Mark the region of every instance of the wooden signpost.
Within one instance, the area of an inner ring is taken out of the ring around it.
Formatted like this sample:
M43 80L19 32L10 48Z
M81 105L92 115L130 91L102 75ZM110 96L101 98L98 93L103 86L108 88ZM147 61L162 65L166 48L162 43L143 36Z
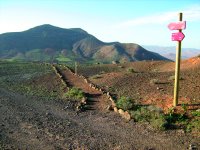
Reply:
M174 93L174 97L173 106L177 106L178 104L179 88L179 82L180 66L181 50L181 42L184 38L185 36L182 32L182 30L186 28L186 21L182 21L182 15L183 17L182 13L179 13L179 22L174 23L170 23L168 26L169 29L172 30L178 30L180 31L176 33L172 33L172 41L177 41L178 43L177 42L176 55L176 59L175 76Z

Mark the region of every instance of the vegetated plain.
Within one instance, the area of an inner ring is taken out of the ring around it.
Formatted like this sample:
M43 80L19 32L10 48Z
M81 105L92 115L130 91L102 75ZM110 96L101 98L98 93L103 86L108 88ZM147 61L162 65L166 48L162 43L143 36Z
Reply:
M1 78L0 79L0 83L1 87L22 94L28 95L35 96L46 99L53 99L62 95L62 84L59 83L59 79L55 76L55 73L51 66L39 63L23 62L11 62L4 61L0 62L0 74Z
M128 110L132 116L132 120L128 121L120 117L120 115L112 111L107 110L107 103L102 107L96 108L101 103L97 97L99 97L99 93L89 97L94 109L83 108L77 112L73 98L66 98L67 89L65 85L57 75L51 64L39 63L31 63L0 61L0 148L3 149L97 149L186 149L193 145L199 148L199 111L200 97L199 93L200 89L200 71L200 62L198 57L183 62L180 84L180 105L177 110L171 107L173 96L174 63L170 62L154 61L147 61L119 64L110 64L82 65L78 64L78 74L81 74L88 78L91 82L111 93L115 99L118 107ZM71 82L72 87L77 86L85 88L83 90L87 91L87 87L82 83L81 79L69 74L65 73L65 66L59 66L65 76L66 81ZM164 114L153 114L150 109L158 110L159 113L163 110L168 118L160 119ZM124 103L122 97L129 98L129 103ZM169 124L160 129L160 125L163 123ZM76 83L72 83L80 79L80 84ZM72 71L74 66L71 66ZM88 86L88 91L91 91ZM180 114L177 117L176 113ZM88 93L84 92L87 96Z

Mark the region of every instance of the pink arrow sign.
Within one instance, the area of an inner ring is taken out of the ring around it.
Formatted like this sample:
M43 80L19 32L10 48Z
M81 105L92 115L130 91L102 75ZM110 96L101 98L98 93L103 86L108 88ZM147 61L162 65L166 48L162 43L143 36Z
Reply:
M172 41L182 41L184 39L185 35L181 32L176 32L178 33L172 33Z
M186 21L182 21L178 22L174 22L169 24L168 27L170 30L182 30L186 28Z

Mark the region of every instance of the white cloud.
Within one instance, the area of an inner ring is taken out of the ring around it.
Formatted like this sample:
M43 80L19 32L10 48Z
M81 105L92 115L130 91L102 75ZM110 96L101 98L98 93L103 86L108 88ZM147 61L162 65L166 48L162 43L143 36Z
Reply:
M147 16L139 18L138 18L124 22L120 24L119 23L119 27L137 26L149 24L159 24L164 23L174 18L176 14L172 13L164 13L166 14L157 15Z
M138 26L150 24L166 24L170 22L171 21L175 21L177 17L178 20L178 13L181 12L183 13L183 20L195 22L193 21L200 21L200 5L196 5L194 6L193 6L184 10L170 12L166 12L149 16L146 16L130 20L123 22L115 26L117 28L130 27L134 26Z
M194 6L193 6L184 11L183 10L184 16L184 18L189 21L200 21L200 5L196 5Z

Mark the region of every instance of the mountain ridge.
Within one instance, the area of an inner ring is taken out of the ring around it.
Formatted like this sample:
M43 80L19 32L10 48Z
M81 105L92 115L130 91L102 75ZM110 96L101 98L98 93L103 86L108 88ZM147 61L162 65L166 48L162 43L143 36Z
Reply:
M0 58L9 59L20 59L30 61L65 61L63 62L72 61L92 61L109 62L116 61L123 62L130 61L155 60L170 60L154 52L150 52L139 45L134 43L126 43L114 42L106 43L98 39L84 30L80 28L71 28L67 29L54 26L47 24L37 26L21 32L12 32L0 34Z

